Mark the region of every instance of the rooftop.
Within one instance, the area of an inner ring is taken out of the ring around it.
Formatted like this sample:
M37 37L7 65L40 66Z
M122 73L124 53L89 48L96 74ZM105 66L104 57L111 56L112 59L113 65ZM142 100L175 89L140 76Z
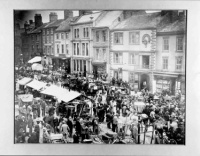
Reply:
M84 23L92 21L94 21L98 18L101 13L102 12L95 12L95 13L83 15L74 23ZM92 20L91 18L92 16Z
M111 27L114 21L115 20L124 12L122 11L105 11L101 14L106 14L101 18L103 19L100 19L97 23L95 27L97 28L100 27Z
M78 16L70 18L69 18L63 21L60 25L56 30L58 32L69 31L70 29L70 22L73 21L77 20Z
M65 19L58 19L58 20L47 23L47 24L44 28L58 27L64 20Z
M29 32L29 34L36 33L40 33L41 32L41 28L42 29L49 23L44 23L43 25Z
M160 13L152 13L152 14L136 15L134 15L127 19L121 22L116 26L113 29L113 30L118 29L139 29L156 28L156 27L158 23L160 18L161 18Z

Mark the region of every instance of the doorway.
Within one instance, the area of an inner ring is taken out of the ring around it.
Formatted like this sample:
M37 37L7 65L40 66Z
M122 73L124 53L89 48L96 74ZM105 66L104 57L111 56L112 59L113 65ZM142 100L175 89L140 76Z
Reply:
M143 90L141 89L145 89L149 90L150 89L149 84L150 84L149 79L149 75L145 74L142 74L140 77L140 89Z

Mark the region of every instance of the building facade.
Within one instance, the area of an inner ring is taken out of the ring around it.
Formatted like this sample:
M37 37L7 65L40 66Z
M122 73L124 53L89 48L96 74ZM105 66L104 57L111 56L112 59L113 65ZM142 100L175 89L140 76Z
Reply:
M49 16L49 20L50 22L45 25L42 29L42 36L43 40L42 38L43 47L44 55L45 53L44 61L46 64L51 65L54 67L56 67L56 61L57 63L55 56L55 51L54 47L55 47L54 39L55 31L63 21L65 19L58 20L57 15L56 13L52 12L51 12Z
M154 82L155 86L154 91L156 92L160 92L163 90L168 90L171 94L175 94L177 91L181 91L183 95L184 93L185 95L185 65L186 43L185 45L186 39L186 17L184 12L180 14L176 13L177 14L173 13L176 17L175 19L171 19L172 17L169 16L169 12L166 18L170 18L171 20L168 24L167 22L163 27L163 25L159 25L157 29L157 42L156 63L156 69L154 73Z
M120 79L124 81L129 82L132 89L140 90L146 88L151 91L153 87L152 81L153 77L153 71L155 68L155 63L156 41L156 19L150 16L144 15L135 15L121 22L115 27L111 30L111 34L110 63L111 63L110 72L111 78Z
M109 57L110 45L110 29L117 25L120 21L121 20L123 20L123 11L103 11L101 15L97 20L95 23L95 25L93 28L93 53L92 64L93 70L96 75L99 74L106 74L107 76L107 81L110 77L110 61Z
M92 73L93 71L92 65L93 51L93 41L92 28L94 25L95 20L98 18L101 13L99 12L95 13L89 14L84 14L79 17L76 21L70 24L71 28L72 40L72 47L71 72L86 73Z

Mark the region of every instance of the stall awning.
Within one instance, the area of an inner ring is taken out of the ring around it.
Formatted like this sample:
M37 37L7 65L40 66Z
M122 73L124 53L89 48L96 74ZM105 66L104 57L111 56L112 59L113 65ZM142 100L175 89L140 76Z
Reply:
M22 102L32 102L33 100L33 95L31 94L24 94L22 95L18 95L18 98L21 99Z
M40 90L42 88L46 86L46 83L40 81L34 80L32 81L31 82L27 84L27 86L32 88L36 90Z
M43 70L43 68L42 64L35 63L31 66L32 68L32 70L41 71Z
M43 59L39 56L37 56L28 61L28 63L32 63L39 62Z
M17 83L21 85L25 85L31 81L32 81L32 79L27 77L25 77L23 78L17 82Z
M81 94L77 92L73 91L68 92L70 91L66 92L68 93L64 93L64 92L61 94L59 94L58 99L59 99L67 103L68 102L80 96Z
M66 89L53 85L49 87L48 87L40 93L44 94L54 96L58 98L60 100L65 101L63 102L68 102L76 98L82 94L79 93L74 91L70 91Z

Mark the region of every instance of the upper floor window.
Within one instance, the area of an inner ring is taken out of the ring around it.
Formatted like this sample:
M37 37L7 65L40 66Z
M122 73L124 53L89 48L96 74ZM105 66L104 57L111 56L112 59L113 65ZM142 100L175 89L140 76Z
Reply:
M86 56L90 55L89 54L89 47L87 46L89 46L87 42L86 44Z
M36 49L39 50L39 45L36 45Z
M82 43L82 55L85 56L85 43Z
M64 34L62 32L61 34L61 38L63 41L64 37Z
M114 63L118 63L121 64L122 62L122 53L114 53Z
M64 45L62 43L62 53L64 53Z
M117 44L123 44L123 33L114 33L114 43Z
M51 43L51 36L47 36L49 37L49 43Z
M57 53L59 53L59 44L57 44Z
M32 37L32 41L34 41L34 35L30 36Z
M183 51L183 37L177 37L177 51Z
M106 40L106 31L104 29L102 32L102 37L104 43Z
M164 70L168 70L168 57L163 57L163 68Z
M83 28L83 37L89 37L89 28Z
M182 68L182 61L183 57L182 56L178 56L177 58L176 56L176 70L181 70Z
M130 54L129 56L130 62L128 63L132 64L135 64L135 58L134 54Z
M130 41L129 39L130 43L131 44L139 44L140 39L140 35L139 32L131 32L129 33Z
M72 44L74 45L74 55L76 55L76 43Z
M103 58L105 62L106 60L106 49L103 49Z
M99 49L96 49L96 59L99 60L100 60L100 53Z
M99 42L100 38L100 36L99 31L96 31L96 42Z
M45 28L43 31L43 35L45 35Z
M51 37L51 41L53 44L53 34Z
M79 38L79 29L74 29L74 36L75 38Z
M67 43L66 45L66 53L68 56L69 52L69 48L68 50L69 47Z
M47 34L49 34L49 29L47 29Z
M56 34L56 39L59 39L59 33Z
M69 37L69 33L66 33L66 39L70 38Z
M34 45L32 45L32 51L34 51Z
M45 36L43 36L43 45L45 42Z
M39 41L39 35L36 35L36 40Z
M169 37L164 37L163 40L163 51L169 51Z
M53 34L53 28L51 28L51 34Z

